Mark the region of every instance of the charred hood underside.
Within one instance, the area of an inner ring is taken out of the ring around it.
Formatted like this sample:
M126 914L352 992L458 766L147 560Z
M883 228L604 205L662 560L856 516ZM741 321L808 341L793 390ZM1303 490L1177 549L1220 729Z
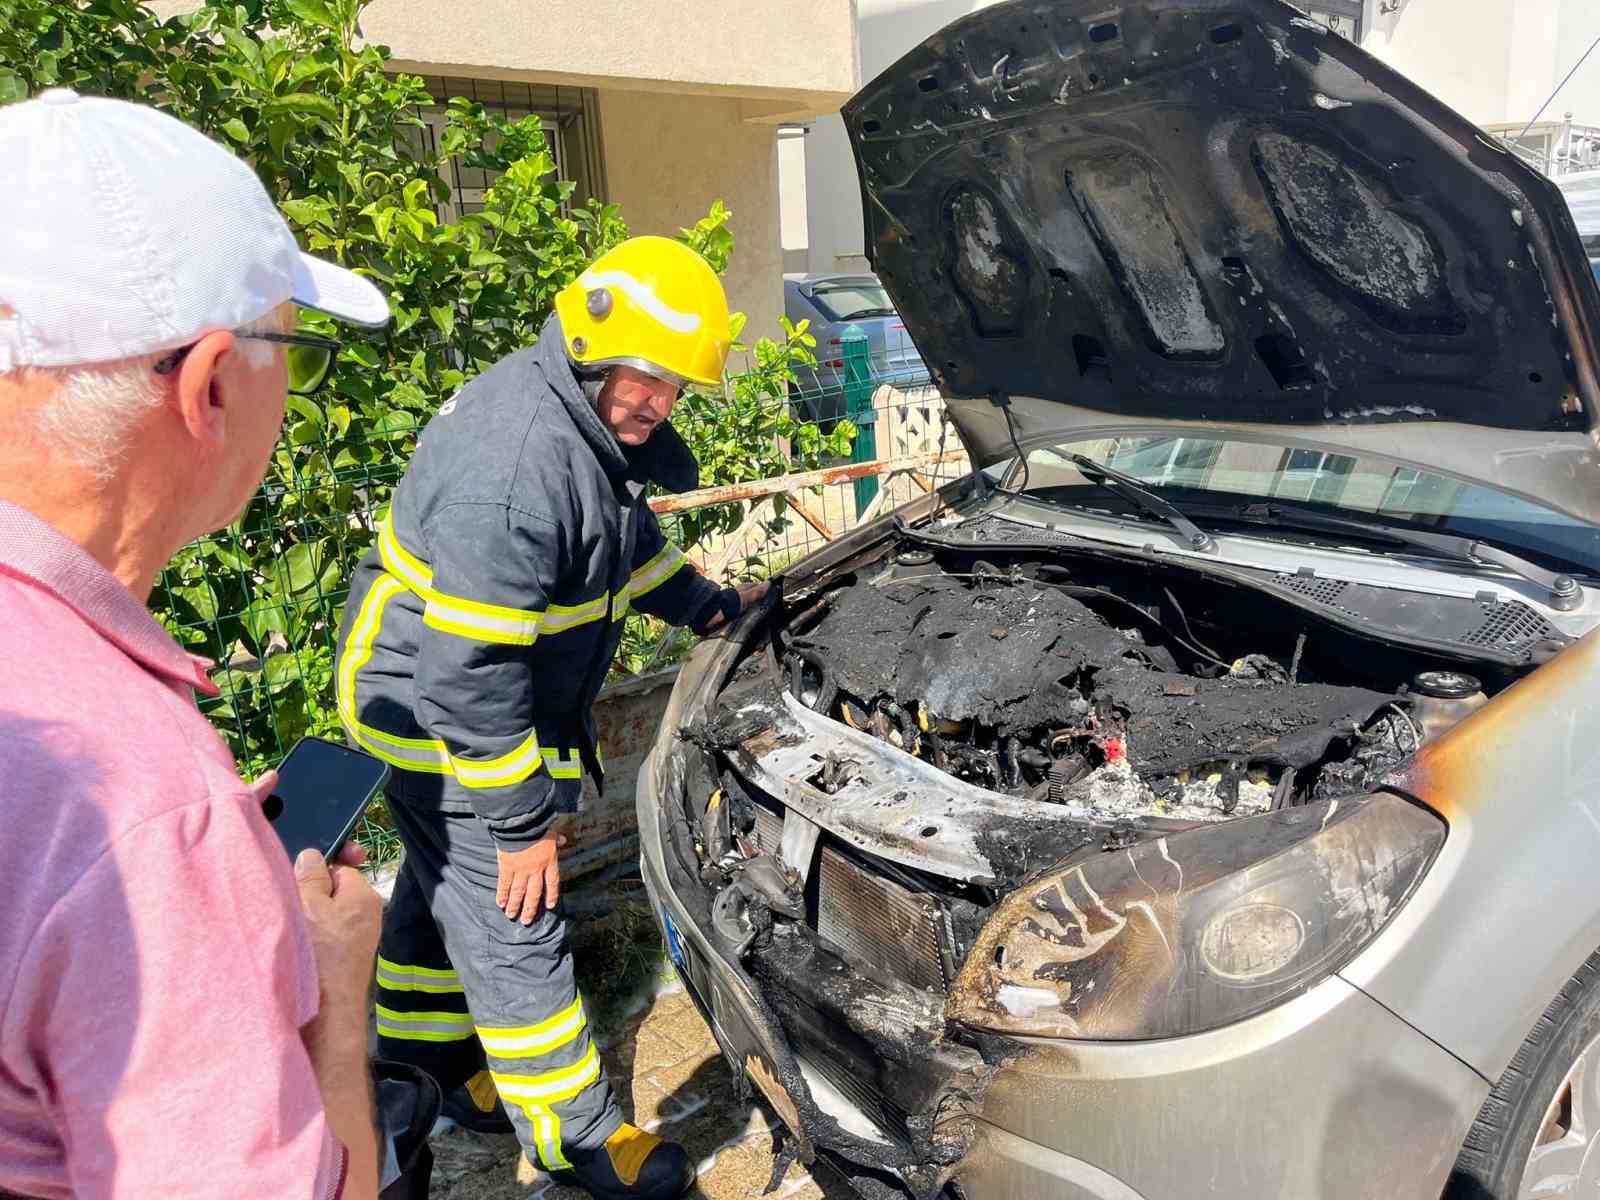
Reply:
M1340 426L1437 421L1566 436L1575 454L1594 425L1600 297L1557 188L1456 114L1347 41L1277 0L1142 0L1119 4L1031 0L987 7L934 36L862 90L844 110L861 177L870 257L980 462L1006 457L1011 443L989 397L1012 397L1023 441L1060 425L1069 407L1125 419L1316 427L1321 440L1337 441ZM1568 511L1596 511L1556 478L1525 482Z

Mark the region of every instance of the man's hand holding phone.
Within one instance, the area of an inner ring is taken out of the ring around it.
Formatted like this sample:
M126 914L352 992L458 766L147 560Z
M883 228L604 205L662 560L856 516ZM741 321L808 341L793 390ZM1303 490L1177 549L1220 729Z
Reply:
M316 846L301 850L292 866L317 970L319 1001L317 1016L301 1032L320 1089L329 1126L350 1155L346 1194L353 1198L378 1196L378 1140L372 1118L373 1106L367 1050L368 995L382 919L382 900L359 869L366 857L360 845L347 842L340 847L330 864ZM279 783L277 771L268 771L251 786L259 803L265 804Z

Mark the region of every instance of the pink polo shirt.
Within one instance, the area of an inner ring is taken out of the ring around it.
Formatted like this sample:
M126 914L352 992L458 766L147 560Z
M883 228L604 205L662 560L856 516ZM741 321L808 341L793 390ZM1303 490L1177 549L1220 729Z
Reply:
M300 1030L317 1012L316 972L289 862L218 737L195 707L192 689L214 693L201 662L186 655L131 594L85 552L32 515L0 500L0 1192L43 1198L334 1197L342 1188L344 1152L330 1133Z

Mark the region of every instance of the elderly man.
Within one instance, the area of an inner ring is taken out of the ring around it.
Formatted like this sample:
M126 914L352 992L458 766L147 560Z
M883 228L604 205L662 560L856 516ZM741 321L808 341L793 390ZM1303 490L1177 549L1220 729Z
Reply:
M0 876L0 1194L40 1197L376 1197L379 1172L364 1010L380 916L380 902L357 871L308 855L292 867L261 812L261 790L240 782L225 746L195 707L192 692L215 693L202 663L185 654L144 608L160 568L181 545L236 518L260 480L280 430L287 386L314 387L330 363L329 343L294 335L295 303L369 326L387 320L384 298L362 278L304 256L251 169L178 121L143 107L55 90L0 111L0 387Z
M556 814L576 808L582 773L601 774L590 707L606 676L630 607L705 632L734 616L763 589L725 590L704 579L663 535L643 496L649 481L680 492L697 484L697 464L666 420L683 384L718 384L731 343L728 307L718 278L698 253L667 239L638 237L603 256L561 295L539 341L470 382L430 423L372 551L357 569L342 631L338 681L341 714L353 741L397 767L389 805L407 850L379 946L377 1023L383 1054L430 1070L455 1098L445 1111L481 1128L503 1100L531 1161L606 1200L677 1198L695 1178L684 1149L624 1122L599 1063L575 983L558 894Z

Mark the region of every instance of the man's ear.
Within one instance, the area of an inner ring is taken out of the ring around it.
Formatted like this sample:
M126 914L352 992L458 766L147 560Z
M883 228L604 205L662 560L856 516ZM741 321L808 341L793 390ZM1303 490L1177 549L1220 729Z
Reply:
M235 338L230 331L218 331L203 336L182 359L176 378L175 395L178 415L190 437L198 442L214 446L223 443L227 430L227 401L221 376L226 357L234 350Z

